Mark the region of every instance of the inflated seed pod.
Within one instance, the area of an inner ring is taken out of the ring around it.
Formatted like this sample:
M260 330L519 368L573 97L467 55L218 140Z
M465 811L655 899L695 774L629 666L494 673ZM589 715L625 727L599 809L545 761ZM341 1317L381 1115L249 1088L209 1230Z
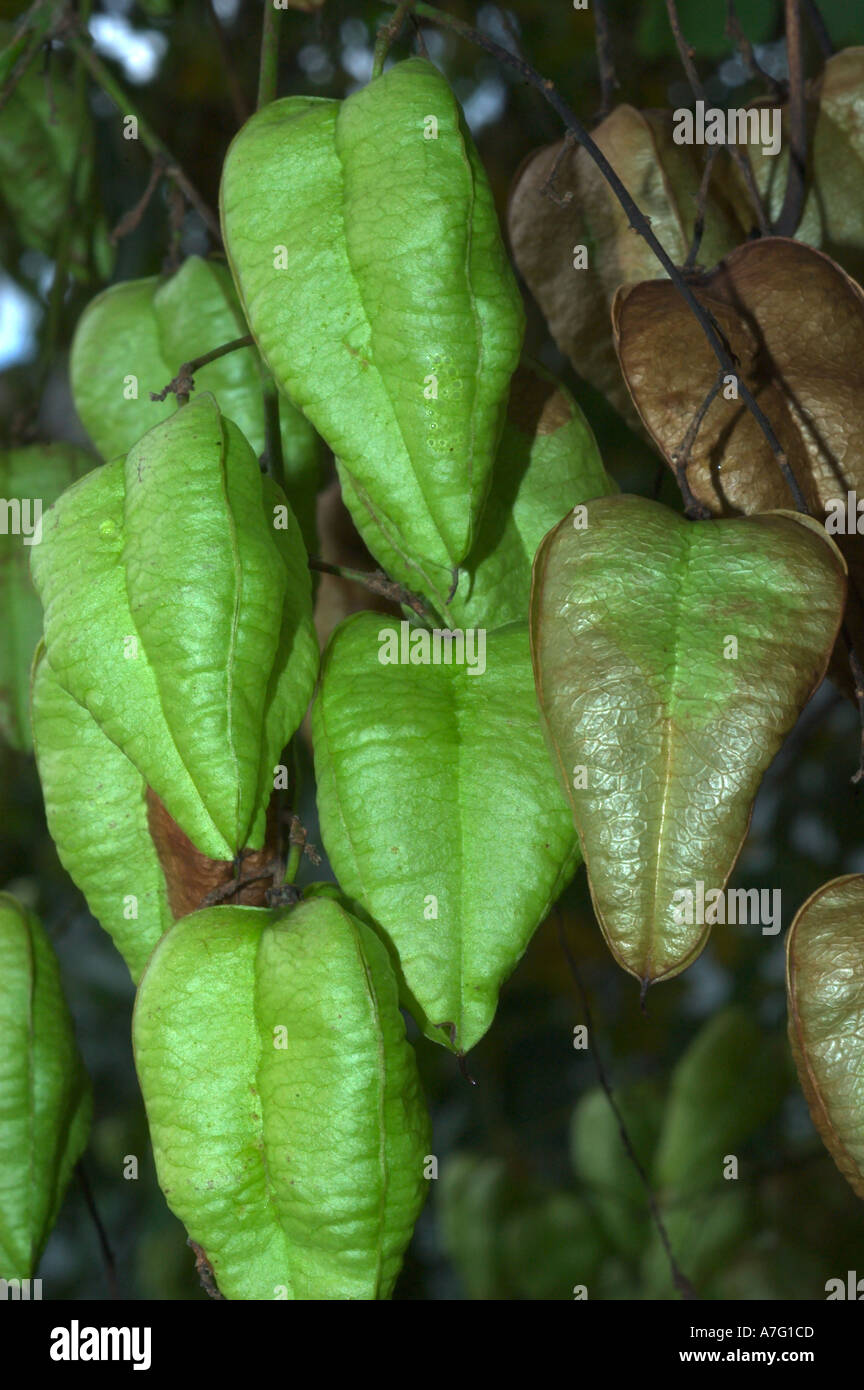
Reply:
M395 65L343 102L297 96L270 103L245 125L230 147L223 170L221 207L226 249L250 327L278 383L291 395L332 449L353 496L384 515L406 552L448 570L467 556L486 493L512 375L519 358L523 329L522 303L501 239L491 192L458 103L446 80L429 61L414 58Z
M318 665L306 554L297 524L284 498L261 474L254 454L236 426L221 415L213 398L204 394L147 433L124 459L106 465L67 491L44 519L43 539L31 563L44 608L46 659L59 685L92 716L104 735L123 752L195 848L213 860L231 860L241 848L261 849L278 756L304 716ZM67 776L78 775L70 756Z
M342 889L376 922L398 962L403 1001L428 1036L462 1053L474 1046L492 1024L501 987L581 861L575 831L540 731L526 623L513 623L489 633L474 633L444 653L441 633L405 624L383 627L381 615L359 612L340 624L328 642L312 716L318 806L323 842Z
M147 1112L160 1184L169 1204L210 1264L220 1291L229 1299L344 1300L388 1297L425 1195L424 1161L429 1145L428 1125L412 1049L407 1042L388 954L373 932L331 899L320 896L283 913L254 908L216 907L184 917L156 948L139 988L133 1028L136 1063Z
M150 832L146 781L134 764L103 731L96 719L63 688L47 660L41 645L33 669L32 704L33 743L43 792L48 828L64 867L84 894L91 912L113 939L137 981L156 943L172 921L164 873Z
M497 450L491 485L471 552L461 566L456 589L451 594L452 576L409 558L389 531L384 517L361 501L343 475L340 492L366 545L390 577L427 597L448 627L496 627L528 618L532 560L544 536L560 519L563 505L579 505L596 496L617 492L617 485L606 472L589 423L568 390L540 365L524 358L512 379L504 427Z
M838 1168L859 1197L864 1198L864 874L840 877L822 886L800 907L787 936L787 987L789 1039L799 1078L815 1126Z
M7 502L8 523L0 533L0 735L14 748L26 752L32 747L29 713L30 669L42 629L42 610L30 576L31 549L41 543L42 515L68 486L94 466L96 460L82 450L68 444L54 443L25 446L0 452L0 496Z
M0 1280L31 1278L61 1206L66 1187L88 1138L92 1109L90 1084L75 1042L71 1018L63 996L57 959L39 919L5 892L0 895L0 1038L3 1044L0 1071Z
M162 401L153 401L184 364L249 333L228 269L224 264L191 255L174 275L167 278L153 276L114 284L91 300L78 322L70 352L70 376L75 407L97 449L107 461L129 451L145 432L174 413L178 404L171 393ZM254 347L244 347L217 358L194 372L196 389L214 394L221 411L237 424L257 455L267 447L262 363ZM314 548L314 516L320 464L320 442L310 424L285 396L279 397L279 413L286 493L310 550Z

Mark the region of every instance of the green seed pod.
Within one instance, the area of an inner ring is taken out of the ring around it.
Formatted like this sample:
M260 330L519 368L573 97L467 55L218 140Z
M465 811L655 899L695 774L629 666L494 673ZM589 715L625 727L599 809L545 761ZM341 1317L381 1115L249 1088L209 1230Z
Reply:
M331 864L343 889L376 921L398 961L405 1003L429 1037L460 1052L469 1051L491 1026L500 988L580 862L573 825L543 741L532 678L527 625L515 623L490 633L475 633L454 650L438 630L382 627L381 615L360 612L335 630L326 649L312 720L321 832Z
M0 507L6 502L5 526L0 531L0 656L0 734L15 749L29 752L31 745L29 710L30 669L42 629L42 610L30 576L30 550L40 542L42 515L68 486L92 467L95 461L83 451L67 444L32 445L0 452Z
M275 487L262 477L253 453L235 425L222 417L212 396L203 395L146 434L125 459L103 466L64 494L45 519L43 540L31 564L44 609L47 661L60 684L126 755L195 847L213 860L231 859L243 847L258 849L264 844L266 812L281 751L301 721L312 691L318 662L306 555L294 516Z
M316 898L286 913L252 908L218 907L190 915L175 925L156 950L138 990L133 1029L136 1063L148 1116L159 1180L170 1206L202 1248L223 1294L230 1299L372 1300L389 1296L425 1194L423 1166L430 1138L413 1053L408 1045L387 953L372 931L327 898Z
M451 575L417 563L399 549L396 538L389 533L385 518L363 502L343 475L341 492L367 547L391 578L426 596L450 627L497 627L528 618L532 563L542 539L560 519L564 505L577 506L596 496L617 493L617 484L606 474L592 430L575 400L554 377L537 364L524 360L513 376L503 431L497 450L491 485L471 552L461 567L456 588L451 597Z
M176 399L170 393L164 401L151 401L151 393L160 393L183 365L249 332L226 266L193 256L170 278L151 277L115 284L92 300L78 322L70 353L70 376L76 409L96 448L107 461L128 452L146 431L176 412ZM196 389L213 393L222 412L235 422L257 455L266 448L266 431L263 386L266 380L258 353L251 347L234 350L195 371ZM320 444L313 428L284 395L279 409L286 492L309 548L315 549L315 496L319 484Z
M39 919L6 894L0 894L0 1035L3 1047L3 1064L0 1070L0 1279L29 1279L36 1269L46 1241L56 1219L73 1169L85 1146L90 1126L92 1103L90 1085L75 1042L71 1019L62 992L58 963Z
M415 58L395 65L343 102L297 96L270 103L247 123L231 145L223 169L221 208L226 248L250 327L275 377L330 445L355 495L388 519L406 553L449 570L467 556L488 485L512 372L517 365L524 328L520 296L503 247L489 185L452 90L431 63Z
M33 742L45 805L48 828L64 868L85 895L90 910L114 941L136 982L161 935L172 922L163 871L149 829L146 781L133 763L105 733L86 707L80 705L61 685L48 662L42 644L35 660L32 693Z

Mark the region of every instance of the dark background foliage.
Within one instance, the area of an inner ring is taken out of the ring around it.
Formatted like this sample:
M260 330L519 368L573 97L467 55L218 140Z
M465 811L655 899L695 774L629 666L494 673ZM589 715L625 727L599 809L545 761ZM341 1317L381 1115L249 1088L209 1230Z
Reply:
M433 1114L439 1171L396 1294L403 1299L568 1298L584 1282L592 1299L675 1296L646 1217L646 1199L622 1152L591 1054L573 1048L573 1028L585 1020L584 1003L558 937L566 929L593 1014L592 1042L605 1059L637 1148L648 1164L656 1116L680 1059L719 1011L734 1003L758 1029L737 1057L719 1044L680 1103L693 1135L717 1126L742 1164L737 1184L699 1173L661 1196L679 1262L704 1297L821 1299L826 1280L864 1267L864 1212L817 1140L787 1057L782 938L744 927L719 927L699 961L676 981L652 990L642 1011L636 984L613 963L594 920L583 872L541 930L502 995L495 1026L467 1060L474 1086L445 1051L420 1041L420 1062ZM97 1110L85 1167L116 1261L116 1284L121 1298L202 1299L184 1232L168 1211L157 1186L128 1037L133 990L122 961L59 865L46 829L33 761L0 749L0 884L39 910L57 947L83 1053L93 1079ZM93 6L92 27L109 62L212 208L216 205L221 162L242 110L255 106L261 0L106 0ZM864 868L860 805L850 788L857 738L854 710L826 682L765 779L733 886L781 888L784 929L805 898L829 877ZM67 385L66 356L75 320L98 285L75 284L51 309L52 258L22 247L9 218L0 220L0 438L82 438ZM464 103L503 215L510 180L527 152L560 136L555 116L534 92L459 39L426 29L427 45ZM509 11L492 4L452 6L454 12L505 44L515 41L590 123L600 104L592 14L546 0L521 0ZM343 96L368 78L375 29L389 11L361 0L328 0L321 11L285 15L278 92ZM690 100L661 0L609 0L612 44L623 99L640 106L677 106ZM584 407L610 470L623 488L652 496L658 477L658 458L560 358L535 308L529 305L528 348L562 376ZM82 1187L73 1186L41 1266L47 1297L102 1299L110 1281ZM91 87L99 200L109 229L140 199L152 166L141 142L124 141L114 106ZM695 50L709 99L736 106L756 95L726 35L724 0L680 0L681 26ZM162 184L136 229L119 242L115 279L157 273L169 252L171 208ZM739 0L737 13L763 64L781 77L786 69L779 0ZM836 47L864 42L864 19L847 0L822 0L821 11ZM580 1133L601 1161L599 1176L572 1161L571 1130L578 1105ZM184 252L210 250L203 223L188 211L181 226ZM609 1190L625 1229L624 1239L610 1240ZM309 773L303 819L317 839ZM671 477L662 472L660 497L679 507ZM126 1154L141 1160L137 1182L122 1177ZM24 6L0 0L0 19L16 18ZM808 73L818 69L819 52L808 45ZM395 52L411 47L407 29Z

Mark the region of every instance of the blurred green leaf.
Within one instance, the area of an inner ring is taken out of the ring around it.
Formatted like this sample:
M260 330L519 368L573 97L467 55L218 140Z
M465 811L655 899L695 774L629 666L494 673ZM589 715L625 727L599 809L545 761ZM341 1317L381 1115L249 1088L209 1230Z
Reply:
M586 1093L580 1100L573 1115L570 1139L571 1156L575 1173L587 1186L592 1208L610 1243L629 1259L637 1260L647 1238L649 1221L647 1195L644 1186L623 1142L618 1122L603 1091L598 1088ZM663 1098L654 1082L642 1082L623 1090L616 1098L631 1143L644 1171L649 1172L662 1120Z
M441 1171L438 1189L438 1211L443 1245L457 1267L470 1299L571 1300L577 1286L586 1286L589 1299L604 1250L604 1241L587 1203L570 1192L542 1191L534 1181L520 1179L502 1160L461 1153L449 1158Z
M705 1025L675 1068L653 1168L654 1181L662 1191L680 1194L702 1189L718 1189L722 1184L725 1156L734 1155L775 1112L786 1093L789 1071L781 1039L764 1035L745 1009L732 1007L723 1011Z
M587 1204L569 1192L554 1192L537 1197L502 1221L500 1239L504 1292L498 1296L529 1300L549 1301L573 1300L575 1288L584 1288L589 1299L592 1295L594 1280L604 1252L604 1242Z
M506 1167L502 1159L482 1158L471 1154L455 1153L442 1166L438 1182L436 1207L442 1244L458 1270L470 1300L493 1300L500 1285L499 1226L502 1214L515 1205L515 1197L509 1185Z
M731 1184L727 1190L685 1201L676 1207L662 1206L661 1212L672 1251L679 1269L701 1295L704 1285L753 1232L757 1218L757 1210L750 1192L734 1189ZM664 1246L655 1227L642 1266L641 1295L645 1299L678 1297Z

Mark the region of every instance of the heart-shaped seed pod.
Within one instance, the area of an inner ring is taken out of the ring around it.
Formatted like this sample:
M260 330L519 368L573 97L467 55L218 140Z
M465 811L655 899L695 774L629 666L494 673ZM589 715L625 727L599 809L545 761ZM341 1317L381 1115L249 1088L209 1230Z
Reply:
M137 1070L145 1101L159 1180L167 1200L211 1266L219 1290L229 1299L351 1300L388 1298L425 1195L424 1161L429 1147L428 1120L386 950L371 930L326 896L282 912L221 906L190 915L175 925L158 946L138 990L133 1031Z
M514 623L493 632L444 633L361 613L341 624L328 643L312 719L322 838L341 887L371 915L391 945L401 973L404 1001L431 1038L464 1053L489 1029L497 1006L498 991L579 863L576 837L542 737L532 679L527 624Z
M146 434L126 458L104 466L66 492L45 518L43 539L31 564L44 608L46 658L56 679L131 762L193 845L210 859L230 860L243 848L263 848L267 813L280 753L299 724L311 694L318 663L306 554L293 513L277 489L262 477L253 452L235 425L222 417L212 397L204 395ZM71 757L66 772L76 776Z
M524 326L521 299L504 250L490 189L457 101L439 71L424 59L398 63L343 102L296 96L268 104L244 126L229 149L223 172L221 206L226 248L248 322L276 380L306 414L337 456L340 472L363 502L384 515L407 553L448 571L467 556L489 481L511 375L517 365Z
M846 588L843 558L817 522L794 513L769 513L750 518L692 522L645 498L625 495L588 502L581 528L568 516L546 537L534 562L531 639L537 694L554 759L578 829L598 920L616 960L645 986L683 971L702 950L717 915L713 913L740 851L761 777L823 676L840 623Z

